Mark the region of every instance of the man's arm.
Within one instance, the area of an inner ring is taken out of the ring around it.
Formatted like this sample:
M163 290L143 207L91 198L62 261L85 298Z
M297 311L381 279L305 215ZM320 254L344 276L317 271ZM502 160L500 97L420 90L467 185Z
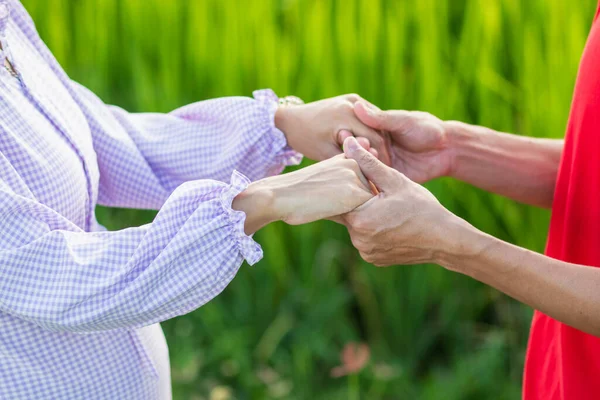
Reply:
M564 140L533 138L497 132L486 128L453 121L445 123L448 134L449 147L452 154L452 164L450 170L450 176L488 191L502 195L524 203L544 207L551 208L558 168L564 144Z
M357 144L356 139L350 138L345 141L345 151L347 156L357 161L366 178L376 185L380 193L350 213L337 219L348 227L353 243L365 260L379 266L406 264L437 263L448 269L471 276L560 321L588 333L600 336L600 268L596 268L563 262L508 244L479 231L444 208L431 193L399 172L384 165Z
M563 140L537 139L497 132L486 128L453 121L443 121L429 113L413 111L396 110L382 111L365 101L358 101L354 107L355 114L366 125L389 133L393 167L415 182L422 183L441 176L451 176L481 188L513 199L525 203L549 208L552 203L555 182L563 146Z
M448 241L442 242L432 261L450 270L462 273L489 285L522 302L568 325L596 336L600 336L600 268L567 263L507 243L484 233L457 218L446 224Z

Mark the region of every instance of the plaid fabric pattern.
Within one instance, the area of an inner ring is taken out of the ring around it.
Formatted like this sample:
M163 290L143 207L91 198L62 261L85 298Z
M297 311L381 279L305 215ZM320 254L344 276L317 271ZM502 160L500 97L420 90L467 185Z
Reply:
M133 114L105 104L89 90L71 81L40 39L26 10L17 0L1 0L0 9L1 64L7 56L19 74L18 79L0 68L0 399L168 399L171 393L159 392L160 383L169 381L155 364L154 343L165 339L159 329L148 333L153 324L192 311L218 295L233 278L245 258L252 265L262 257L261 247L243 232L245 214L231 210L232 199L247 186L249 181L280 172L286 165L299 163L301 156L287 146L284 135L273 126L278 97L270 90L255 91L254 98L232 97L195 103L166 114ZM93 211L97 203L110 206L161 209L152 224L108 233L97 222Z

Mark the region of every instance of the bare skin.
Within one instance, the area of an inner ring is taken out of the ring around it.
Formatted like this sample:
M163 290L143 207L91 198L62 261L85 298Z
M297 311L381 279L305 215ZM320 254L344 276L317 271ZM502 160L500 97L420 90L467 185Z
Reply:
M471 276L560 321L590 334L600 336L600 294L597 289L600 285L600 269L559 261L504 242L480 231L444 208L430 192L395 169L385 166L369 153L360 147L354 138L348 138L345 143L346 156L357 161L365 176L376 185L380 193L347 215L335 219L348 227L353 243L365 260L379 266L425 263L436 263L450 270Z
M358 101L355 105L354 110L359 120L372 128L389 132L391 140L390 150L392 167L401 172L415 182L422 183L441 176L450 176L491 192L502 195L524 203L549 208L552 204L556 177L564 143L563 140L531 138L494 131L490 129L454 121L443 121L428 113L422 112L397 110L383 111L365 101Z
M378 131L363 124L354 113L354 103L362 100L357 94L348 94L301 105L297 105L279 108L275 115L275 124L286 136L288 144L297 151L314 160L321 161L342 153L341 146L343 139L339 138L340 131L345 131L358 138L360 144L377 156L386 164L390 163L389 147L385 136L381 135Z
M232 208L246 213L245 228L246 234L252 234L271 222L282 220L293 225L306 223L349 212L372 197L371 186L366 180L355 162L347 159L342 155L340 133L345 131L347 136L355 136L359 144L373 155L389 163L390 159L388 151L389 145L384 135L362 123L354 113L354 103L362 100L358 95L350 94L305 104L279 107L275 114L275 124L284 134L290 147L312 159L324 161L295 172L254 182L234 199Z
M232 206L234 210L242 211L246 214L245 229L246 234L252 234L268 224L280 220L292 225L299 225L349 212L373 197L369 185L357 164L354 160L347 159L343 154L294 172L264 179L250 184L248 188L234 199Z

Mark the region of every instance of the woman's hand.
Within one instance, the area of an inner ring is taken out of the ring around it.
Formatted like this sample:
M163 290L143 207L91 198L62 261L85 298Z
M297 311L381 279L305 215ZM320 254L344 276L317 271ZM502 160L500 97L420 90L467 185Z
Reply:
M360 95L350 94L301 105L282 106L278 109L275 116L275 124L286 136L289 145L295 150L303 154L310 159L321 161L341 153L341 145L345 137L340 135L340 131L349 131L358 139L360 144L386 164L390 164L389 145L386 136L362 123L354 113L354 103L361 100Z
M369 184L360 170L356 161L348 159L343 155L338 156L291 173L267 178L253 183L235 198L232 205L233 209L243 211L247 214L245 228L247 234L251 234L271 222L281 220L292 225L298 225L347 213L353 210L373 197Z

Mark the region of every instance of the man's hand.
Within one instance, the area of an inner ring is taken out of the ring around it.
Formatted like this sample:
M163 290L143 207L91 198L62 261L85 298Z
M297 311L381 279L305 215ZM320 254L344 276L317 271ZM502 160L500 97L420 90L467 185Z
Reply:
M416 182L422 183L441 176L449 175L452 167L452 153L450 148L448 131L445 123L431 114L423 112L394 110L383 111L363 100L359 100L354 105L354 111L358 119L367 126L380 131L389 133L390 145L391 165L410 179Z
M360 122L389 135L389 152L391 156L391 165L415 182L422 183L441 176L450 176L485 190L505 196L520 202L549 208L552 204L558 167L564 144L563 140L534 138L497 132L490 129L454 121L443 121L430 114L423 112L392 110L382 111L364 100L358 100L354 106L354 111Z
M275 116L275 124L286 136L289 146L311 159L321 161L341 153L340 144L344 141L340 137L340 131L345 130L357 137L361 145L378 157L386 164L390 164L389 146L386 142L386 137L374 129L368 127L359 120L353 110L355 103L361 99L359 95L351 94L322 100L302 105L285 106L278 109Z
M379 266L385 266L397 264L415 264L435 261L436 252L448 246L448 228L462 221L444 208L430 192L420 185L413 182L404 175L392 168L386 166L361 147L354 138L350 137L344 141L344 150L347 157L356 161L364 174L379 189L379 194L346 215L333 219L348 226L352 242L366 261Z
M600 295L598 289L600 282L600 268L591 267L563 262L501 241L478 230L442 207L432 194L400 173L384 165L357 144L355 138L348 138L344 143L344 149L347 157L356 160L366 177L378 187L380 193L350 213L333 219L344 224L348 227L353 243L365 260L379 266L399 264L436 263L449 270L465 274L491 286L524 303L566 324L596 336L600 336Z

